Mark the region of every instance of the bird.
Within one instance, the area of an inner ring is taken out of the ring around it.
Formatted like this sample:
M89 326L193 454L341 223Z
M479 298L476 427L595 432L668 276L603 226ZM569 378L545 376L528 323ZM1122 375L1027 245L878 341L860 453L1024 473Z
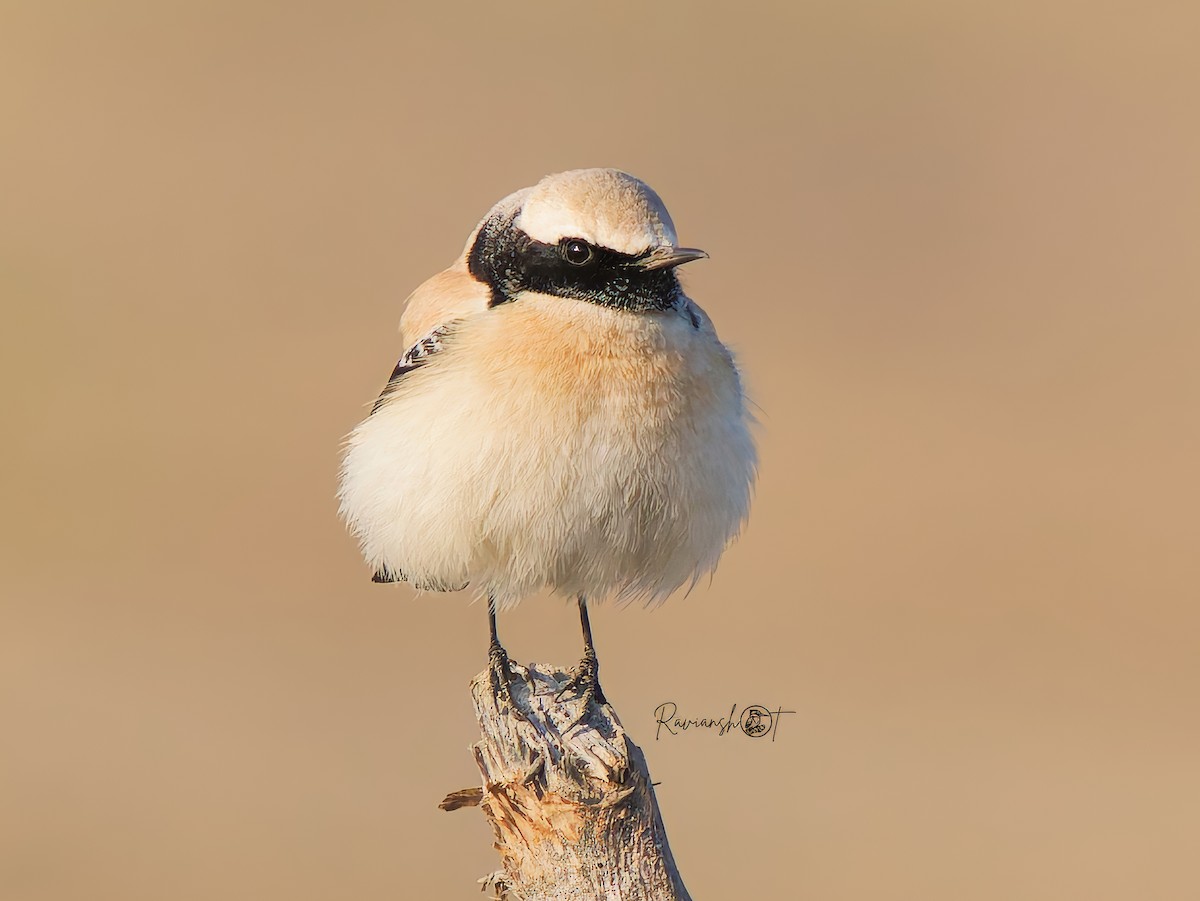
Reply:
M747 519L757 468L754 423L738 366L707 315L682 289L677 268L709 256L702 250L680 246L672 219L657 192L621 169L593 168L555 173L498 201L472 231L459 258L409 295L399 324L404 352L370 412L345 441L339 477L339 511L378 583L409 582L415 589L446 592L472 588L488 605L490 669L494 691L510 695L511 662L498 637L496 614L540 590L577 602L585 651L565 688L604 704L587 605L605 600L653 605L712 571Z

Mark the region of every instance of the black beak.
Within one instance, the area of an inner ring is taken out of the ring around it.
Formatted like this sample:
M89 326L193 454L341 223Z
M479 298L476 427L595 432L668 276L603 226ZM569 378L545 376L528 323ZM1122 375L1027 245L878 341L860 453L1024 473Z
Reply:
M708 253L700 249L676 247L668 245L664 245L654 248L645 255L639 258L633 265L646 271L673 268L682 264L709 257Z

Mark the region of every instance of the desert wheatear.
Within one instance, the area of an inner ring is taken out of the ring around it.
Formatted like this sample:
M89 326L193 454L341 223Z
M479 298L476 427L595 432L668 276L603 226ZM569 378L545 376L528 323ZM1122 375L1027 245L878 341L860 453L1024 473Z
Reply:
M738 370L707 315L682 292L675 268L708 255L679 245L663 201L645 183L619 170L587 169L552 175L499 201L476 227L456 263L420 286L409 298L400 324L406 350L369 416L348 436L338 492L343 516L379 582L406 581L419 588L449 592L470 586L488 597L492 671L507 691L508 660L497 638L495 612L542 588L578 599L586 652L573 682L601 702L586 602L607 598L656 602L713 569L747 514L757 458Z

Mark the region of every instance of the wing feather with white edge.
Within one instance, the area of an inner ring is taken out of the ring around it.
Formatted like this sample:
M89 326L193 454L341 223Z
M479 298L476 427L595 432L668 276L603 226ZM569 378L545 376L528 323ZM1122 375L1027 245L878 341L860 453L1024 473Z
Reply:
M436 328L409 348L397 363L385 387L372 407L371 414L377 412L395 392L399 384L405 375L423 364L443 348L443 341L451 330L451 325L447 324Z

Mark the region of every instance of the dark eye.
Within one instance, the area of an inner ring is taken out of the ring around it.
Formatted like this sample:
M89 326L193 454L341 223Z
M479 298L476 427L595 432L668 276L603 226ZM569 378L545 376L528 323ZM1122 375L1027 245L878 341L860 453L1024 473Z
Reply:
M595 259L595 249L586 242L580 239L564 239L560 244L560 252L563 258L570 264L574 266L586 266Z

